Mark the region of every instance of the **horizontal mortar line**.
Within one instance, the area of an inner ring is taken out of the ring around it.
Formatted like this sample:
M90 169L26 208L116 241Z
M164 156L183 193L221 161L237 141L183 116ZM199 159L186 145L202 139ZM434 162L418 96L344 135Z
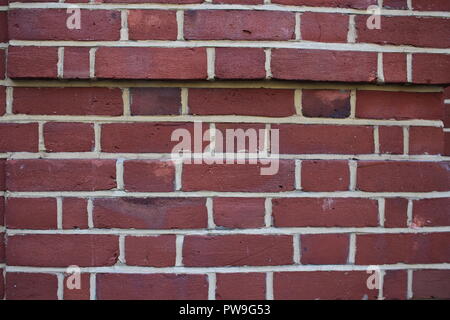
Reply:
M378 126L382 125L389 126L420 126L443 127L443 122L440 120L388 120L366 119L353 119L311 118L300 116L278 117L250 116L228 115L203 116L199 115L161 116L107 116L72 116L34 115L7 115L0 117L0 122L17 122L28 123L36 121L93 122L104 124L113 123L153 122L193 122L236 123L261 123L284 124L311 124L328 125L332 124L337 125L374 125Z
M377 52L429 53L450 54L450 49L446 48L423 48L411 46L401 46L383 45L364 43L332 43L316 42L292 40L288 41L257 41L209 40L192 40L188 41L178 40L174 41L160 40L126 41L55 41L45 40L41 41L27 40L10 40L9 46L53 46L58 47L62 46L97 47L144 47L148 48L152 47L163 48L185 48L208 47L235 47L254 48L313 49L331 51Z
M445 99L444 102L446 104L450 104L450 99Z
M166 10L244 10L267 11L309 12L338 13L365 15L372 15L373 13L366 10L329 7L320 7L294 6L273 4L255 5L221 4L147 4L77 4L55 3L27 3L13 2L9 4L9 9L22 8L20 9L35 8L42 8L46 9L57 8L75 8L96 10L105 9L143 9ZM450 12L442 11L423 11L399 10L381 9L380 12L382 16L408 16L441 17L450 17Z
M307 271L367 271L370 266L366 265L295 265L273 266L241 266L219 267L166 267L162 268L148 267L142 267L120 265L108 267L81 267L80 271L84 273L104 273L147 274L170 273L179 274L203 274L212 272L219 273L239 273L262 272L284 272ZM376 265L382 270L397 270L410 269L419 270L423 269L444 270L450 269L450 263L437 263L435 264L396 264ZM42 273L64 273L67 268L53 267L37 267L15 266L5 265L6 272L19 272Z
M91 159L113 159L136 160L152 160L173 161L197 159L204 159L202 158L222 160L223 159L236 159L237 153L216 153L214 157L208 156L198 153L187 154L182 157L174 157L169 153L121 153L87 152L71 152L49 153L42 152L38 153L18 152L13 152L9 153L0 153L0 159L5 158L11 160L44 159L67 160L78 159L76 160ZM260 154L253 153L244 155L246 160L264 160L268 161L285 160L350 160L373 161L407 161L434 162L449 161L450 157L445 157L437 155L408 155L368 154L364 155L328 154L284 154L264 156Z
M114 197L147 198L168 197L180 198L201 197L236 197L247 198L251 197L290 198L366 198L370 199L398 197L413 199L426 199L450 197L450 191L432 192L374 192L352 191L324 192L304 192L300 191L276 192L227 192L205 191L186 192L182 191L166 192L127 192L120 190L111 190L109 191L30 191L26 192L6 191L5 194L6 197L30 197L34 198L39 197L81 197L92 198L105 197L103 198Z
M301 227L277 228L273 227L269 228L249 229L162 229L158 230L130 229L118 229L114 228L108 229L98 229L94 228L90 229L64 230L57 229L55 230L40 230L18 229L6 229L7 236L35 234L82 235L90 234L105 235L147 236L168 235L166 234L188 235L231 235L235 234L244 235L285 235L308 234L345 234L349 233L368 234L412 234L435 233L450 232L450 226L446 227L401 228L360 227Z
M443 131L446 132L450 132L450 128L444 128Z
M409 86L395 85L363 84L356 83L351 85L343 83L331 82L313 82L307 83L300 81L267 80L255 81L250 80L227 81L216 80L212 81L167 81L145 80L98 80L94 81L78 80L64 80L63 82L59 80L16 80L8 79L6 80L0 80L0 85L16 87L115 87L119 88L142 87L171 87L194 88L261 88L284 89L355 89L360 90L414 92L442 92L444 87L433 85L407 85Z

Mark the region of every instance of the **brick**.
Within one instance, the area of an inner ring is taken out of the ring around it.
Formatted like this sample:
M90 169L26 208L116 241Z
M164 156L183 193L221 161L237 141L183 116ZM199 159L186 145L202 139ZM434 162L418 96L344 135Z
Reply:
M94 128L93 124L85 123L54 122L53 122L44 124L44 137L45 147L47 152L84 152L93 151L95 142L94 132Z
M36 234L32 235L16 235L8 237L7 256L8 265L19 266L52 267L67 267L71 265L76 265L82 267L111 266L116 263L119 253L119 241L118 236L110 235L64 234Z
M6 87L0 87L0 116L4 115L6 112Z
M7 12L3 11L5 12L0 12L0 42L5 43L7 43L9 39L8 36L8 19Z
M444 154L444 133L441 127L410 127L409 132L409 154Z
M4 275L4 269L1 269L0 267L0 299L4 299L5 297L5 283L3 273Z
M407 61L406 54L400 53L383 53L383 65L384 81L387 83L403 83L407 82Z
M100 300L206 300L208 296L208 283L206 275L194 274L97 274L97 298Z
M52 198L8 198L6 204L5 216L6 220L6 226L10 229L57 229L57 210L56 199Z
M327 42L339 43L340 42L347 42L347 38L349 22L349 16L344 14L334 14L311 12L306 12L301 15L301 24L300 28L301 32L301 39L306 41Z
M6 160L4 159L0 159L0 191L2 191L6 190Z
M6 282L5 286L6 300L57 300L57 289L58 285L57 276L54 274L32 273L22 273L8 272L6 275Z
M114 160L59 160L32 159L28 160L9 160L6 167L7 177L7 189L13 191L84 191L109 190L116 187L116 169Z
M348 162L346 161L330 161L326 160L322 161L314 160L302 161L301 166L301 186L303 191L323 192L326 191L344 191L349 190L350 177Z
M5 201L3 196L1 197L0 198L0 226L4 226L5 222L4 221L4 219L5 204L4 201Z
M385 272L383 280L383 295L385 299L390 300L407 300L407 270L389 270Z
M114 41L120 39L121 17L119 11L111 10L86 10L80 9L80 29L70 28L68 26L75 27L70 24L74 13L69 13L64 9L15 9L9 11L8 20L9 34L10 40L81 40Z
M396 126L379 126L379 149L381 154L403 154L403 128Z
M213 3L222 4L251 4L255 5L259 4L263 4L264 0L212 0Z
M162 79L167 80L171 79L186 80L192 79L198 80L207 78L206 53L206 48L156 48L106 47L101 47L96 52L96 67L95 74L97 78L128 79Z
M307 117L330 118L346 118L350 116L350 92L347 90L302 90L302 112L303 116Z
M365 272L351 271L315 271L311 272L278 272L274 273L273 287L274 293L274 299L279 300L311 300L315 299L328 300L356 300L377 299L378 294L378 290L371 290L367 288L367 279L369 275Z
M235 115L258 116L281 117L291 116L295 114L294 97L294 90L264 89L190 89L188 98L189 112L195 115ZM274 109L273 101L277 101L277 105Z
M292 124L283 124L279 125L272 125L271 128L280 130L279 134L280 154L370 154L374 152L373 137L373 128L366 126L350 126L328 125L314 125Z
M389 228L403 228L407 227L407 216L408 200L403 198L389 198L385 200L385 213L384 215L385 219L384 223L384 227Z
M277 227L372 227L378 226L378 210L376 201L369 199L347 198L281 198L272 200L273 225Z
M231 10L189 10L185 12L184 21L184 38L187 40L281 40L289 40L294 39L295 20L295 16L292 12L269 11Z
M192 123L164 122L148 123L115 123L102 125L101 148L102 152L125 153L171 153L174 147L178 145L179 141L171 141L171 137L174 131L178 129L187 129L193 138L194 136L194 127Z
M426 234L371 234L357 235L356 242L356 264L361 265L374 265L404 263L408 264L437 263L445 263L450 261L450 249L447 244L450 240L450 233L430 233Z
M167 267L174 266L176 253L175 241L176 237L175 235L159 235L161 236L139 237L135 237L127 236L125 239L125 257L127 265L136 266Z
M131 102L131 115L179 115L181 111L181 90L178 88L130 88Z
M413 274L413 286L412 290L414 299L450 299L450 270L415 270Z
M233 229L238 228L262 228L265 224L264 218L265 214L265 198L214 198L213 202L214 222L216 226Z
M130 10L128 14L128 18L129 40L177 40L177 28L176 11L154 10Z
M5 79L6 73L6 63L7 65L6 56L6 51L4 50L0 50L0 80ZM17 55L16 58L17 60Z
M450 156L450 134L449 132L445 132L444 137L444 155L449 156Z
M293 263L293 256L292 237L283 235L224 235L220 236L185 236L183 246L183 264L188 267L234 266L261 266L288 265Z
M361 161L358 163L357 176L357 189L362 191L373 192L420 192L445 191L449 190L450 172L449 167L450 163L446 162L412 162L399 161L391 162L369 161Z
M266 139L266 132L265 124L229 123L215 123L215 130L216 147L215 152L238 153L252 153L263 152ZM222 147L217 141L223 140Z
M415 227L421 227L446 226L450 226L450 198L437 198L435 199L422 199L413 201L413 223Z
M206 228L207 222L206 200L199 198L115 198L111 199L98 199L94 200L94 207L93 218L95 227L103 229L113 228L136 229L197 229Z
M57 78L57 67L58 55L56 47L20 47L10 46L8 49L8 58L7 62L8 76L11 78ZM3 70L0 69L0 74L4 74Z
M6 252L5 254L6 246L6 236L4 232L0 233L0 263L2 263L2 264L6 262Z
M305 235L301 235L300 239L301 251L300 255L302 264L310 264L314 265L323 264L323 265L346 264L348 260L349 252L349 235L345 234L307 234Z
M413 82L421 84L445 84L450 83L450 55L430 54L424 54L413 54L412 63L413 64L412 69Z
M361 42L381 44L402 45L407 45L421 47L446 48L450 45L449 29L450 27L450 20L439 18L415 17L400 17L402 16L391 17L381 16L381 29L367 29L367 16L363 15L356 16L357 42Z
M64 47L64 56L63 77L66 79L89 79L90 75L90 48L76 47Z
M265 300L266 283L266 275L263 273L218 273L216 276L216 300Z
M389 9L408 9L407 0L384 0L383 3L383 7Z
M450 11L450 4L448 1L444 0L436 0L432 1L426 0L414 0L413 3L413 9L415 10L428 11Z
M450 128L450 106L449 104L445 104L444 107L444 118L443 120L445 129L446 128Z
M13 93L13 113L17 114L38 115L87 115L110 116L118 116L123 114L123 108L122 93L120 89L98 88L93 87L89 88L24 88L19 88L15 87Z
M73 282L71 280L70 275L66 275L64 279L63 300L90 300L90 274L82 273L80 276L80 288L72 288L67 285L73 285Z
M441 93L391 92L370 91L358 90L356 100L356 117L360 118L379 119L393 119L397 120L412 119L417 119L436 120L442 118L442 97Z
M323 7L337 7L344 8L367 9L371 5L376 5L378 0L338 0L340 1L332 0L273 0L272 3L276 3L288 5L304 6Z
M265 53L263 49L257 48L215 48L215 77L218 79L263 79L266 77L265 62Z
M190 4L201 3L204 1L202 0L103 0L103 3L152 3L171 4Z
M306 49L272 49L271 70L274 79L289 80L331 81L358 82L375 82L377 79L377 57L376 53L370 52L356 52L334 51ZM353 65L358 65L358 68L354 68Z
M249 192L281 192L294 190L294 162L285 160L276 160L277 164L275 162L268 165L258 164L216 164L210 165L186 164L183 166L182 179L182 191L204 191ZM278 171L272 175L261 175L262 169L272 167L268 170L274 169L278 164Z
M166 192L174 191L175 187L174 185L175 177L175 168L173 162L167 161L138 160L134 161L124 161L124 188L126 191L137 192Z
M63 229L88 229L88 222L87 201L86 199L78 198L63 198L62 210L63 212L62 225Z
M26 123L22 124L16 123L0 123L0 152L38 152L38 123Z

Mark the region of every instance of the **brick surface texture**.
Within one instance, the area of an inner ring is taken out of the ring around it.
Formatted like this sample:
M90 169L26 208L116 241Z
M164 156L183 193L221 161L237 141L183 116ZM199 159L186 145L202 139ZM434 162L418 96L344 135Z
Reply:
M176 0L30 1L0 1L0 300L176 299L262 299L450 299L450 0L271 0ZM190 153L175 159L170 153L181 141L180 132L201 140L188 142ZM65 268L75 265L81 269L81 289L69 289L70 276ZM367 266L378 266L381 287L367 287ZM382 3L380 28L373 28L372 13L366 8ZM222 164L214 161L226 155L248 155ZM238 131L246 135L244 139L226 134ZM277 169L270 174L261 174L271 166Z

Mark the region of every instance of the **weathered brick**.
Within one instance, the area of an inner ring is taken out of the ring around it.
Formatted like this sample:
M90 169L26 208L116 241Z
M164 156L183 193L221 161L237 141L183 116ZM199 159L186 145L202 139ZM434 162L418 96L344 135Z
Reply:
M379 126L379 150L381 154L403 154L403 128L398 126Z
M89 55L90 48L76 47L64 47L64 56L63 77L66 79L88 79L90 76L90 53Z
M130 88L131 102L131 115L178 115L181 111L181 90L178 88Z
M265 53L263 49L257 48L215 48L215 77L218 79L263 79L266 77L265 62Z
M87 200L80 198L63 198L62 210L63 212L62 225L63 229L88 229L88 219Z
M450 270L416 270L413 274L413 285L412 290L414 299L450 299Z
M175 170L173 162L169 161L139 160L134 161L124 161L124 189L131 192L167 192L174 191L175 187L174 185L175 181Z
M383 67L384 79L386 83L403 83L407 82L407 61L406 54L402 53L383 53Z
M6 275L6 291L6 300L57 300L57 291L58 283L57 276L53 274L33 273L22 273L8 272Z
M129 10L128 14L128 18L129 40L177 40L177 30L176 11L154 10Z
M409 132L409 154L444 154L444 133L441 127L410 127Z
M7 64L8 76L11 78L57 78L57 67L58 55L56 47L20 47L10 46L8 49L8 55ZM0 75L4 74L0 66ZM1 58L0 61L4 61Z
M418 54L413 54L412 61L412 74L414 83L427 84L446 84L450 83L450 56L441 54L422 53Z
M300 28L301 32L301 39L306 41L327 42L331 42L335 43L340 42L347 42L347 38L349 22L349 16L344 14L335 14L311 12L306 12L301 15L301 24Z
M332 118L346 118L350 116L350 92L347 90L302 90L302 114L307 117Z
M383 298L390 300L405 300L407 297L407 270L389 270L385 272L383 279Z
M64 279L63 299L66 300L90 300L90 274L86 273L82 273L81 275L80 273L80 288L73 288L68 286L68 281L71 286L72 284L70 276L71 275L66 275Z
M95 227L103 229L107 228L142 229L198 229L207 227L207 221L206 200L199 198L114 198L112 199L94 199L94 205L93 218Z
M450 226L450 198L438 198L434 199L422 199L413 201L413 223L415 227L440 226Z
M385 209L384 216L385 218L384 227L391 228L403 228L407 227L407 216L408 200L403 198L389 198L385 200Z

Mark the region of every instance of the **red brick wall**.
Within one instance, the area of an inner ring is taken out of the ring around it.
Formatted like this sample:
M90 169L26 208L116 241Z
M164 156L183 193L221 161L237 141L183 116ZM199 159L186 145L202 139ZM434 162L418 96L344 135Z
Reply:
M444 88L450 84L450 9L448 0L319 0L178 0L78 1L0 2L0 177L0 297L7 299L404 299L450 298L450 92ZM197 121L204 123L200 135L208 129L258 129L266 138L271 130L279 130L279 155L278 170L272 175L261 175L262 163L194 164L173 160L171 134L178 128L194 134ZM366 7L383 3L381 29L368 30L366 23L371 14ZM69 290L67 267L74 265L81 269L81 290ZM68 29L66 8L80 8L81 29ZM367 287L368 266L378 266L381 280L376 289Z

